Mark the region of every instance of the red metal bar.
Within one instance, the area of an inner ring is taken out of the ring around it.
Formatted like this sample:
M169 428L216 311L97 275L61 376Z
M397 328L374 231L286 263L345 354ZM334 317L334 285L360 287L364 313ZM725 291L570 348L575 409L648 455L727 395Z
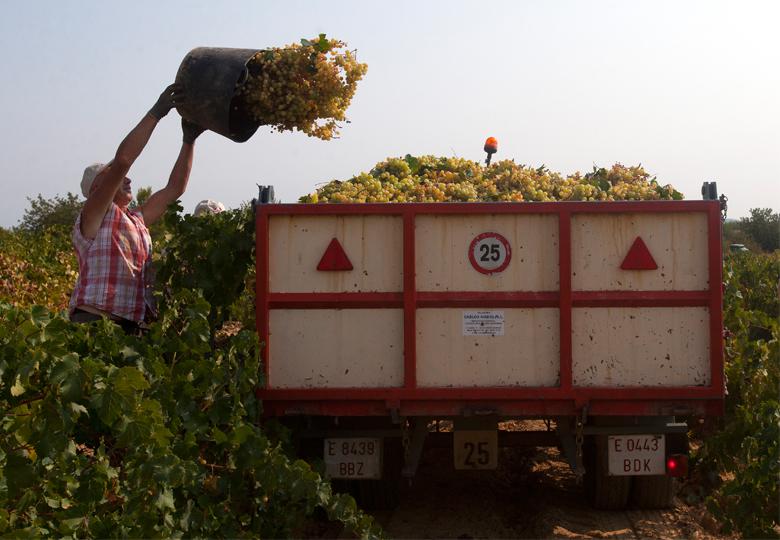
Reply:
M501 416L545 417L556 416L569 416L578 414L582 411L576 402L569 400L553 400L508 401L482 401L471 404L456 400L440 400L432 401L418 400L399 403L392 407L398 410L401 416L458 416L474 410L492 411ZM710 399L684 400L671 401L649 400L602 400L589 402L589 414L597 416L603 415L616 416L657 416L696 415L719 416L723 414L723 399ZM385 401L362 401L341 402L323 401L264 401L264 414L269 417L291 415L364 416L387 416L390 408Z
M700 386L680 386L676 387L573 387L569 390L564 390L558 387L524 387L412 388L308 388L286 389L265 389L261 391L262 399L281 400L331 400L335 401L354 400L379 400L390 401L405 400L409 401L420 400L530 400L539 399L582 400L613 399L618 400L643 399L701 399L722 397L722 393L716 388Z
M460 307L511 308L533 308L560 307L562 302L558 291L527 292L520 291L496 292L467 291L463 292L420 292L416 292L417 308L456 308ZM570 291L572 307L678 307L709 306L712 300L708 291ZM404 304L404 293L367 292L321 293L267 293L269 309L339 309L362 308L402 308Z
M646 213L707 212L711 201L634 201L588 202L527 202L517 203L495 202L447 203L361 203L339 204L279 204L269 205L265 211L270 215L402 215L409 211L415 214L438 214L442 215L465 214L557 214L563 211L571 213L628 213L633 212Z
M720 206L718 201L712 201L709 208L708 221L709 267L709 286L710 292L709 299L710 327L710 365L712 386L725 392L724 367L723 334L722 305L723 301L722 267L723 263L722 256Z
M270 309L326 309L373 308L402 308L404 304L404 298L402 293L388 293L366 292L364 293L269 293L268 300Z
M564 209L559 215L558 225L559 255L559 286L560 290L559 301L559 307L560 375L560 387L562 391L569 391L572 387L573 376L572 371L572 292L571 277L572 271L571 250L571 214Z
M711 300L709 292L705 291L576 291L571 294L573 307L679 307L708 306Z
M257 205L256 210L256 248L255 252L256 260L256 322L257 332L263 348L261 354L265 375L265 383L267 387L271 387L270 368L269 361L270 355L269 332L269 279L269 216L265 210L272 205Z
M408 390L415 389L417 384L416 373L416 314L417 304L415 247L416 241L415 236L415 213L407 207L406 211L403 215L403 289L404 325L404 387Z
M490 292L469 291L465 292L417 292L417 308L446 308L469 307L502 308L525 308L558 307L558 295L557 291L533 292Z

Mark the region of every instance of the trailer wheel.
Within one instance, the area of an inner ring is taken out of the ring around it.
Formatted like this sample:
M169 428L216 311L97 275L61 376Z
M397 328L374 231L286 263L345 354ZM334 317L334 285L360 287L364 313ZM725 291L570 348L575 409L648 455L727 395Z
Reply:
M584 484L587 497L594 508L602 510L621 510L626 508L631 491L632 477L628 476L609 476L608 471L606 448L606 444L596 444L596 441L592 440L583 446L585 471Z
M657 509L668 508L672 506L676 487L676 483L674 478L666 476L638 476L633 478L632 501L638 508L645 509Z

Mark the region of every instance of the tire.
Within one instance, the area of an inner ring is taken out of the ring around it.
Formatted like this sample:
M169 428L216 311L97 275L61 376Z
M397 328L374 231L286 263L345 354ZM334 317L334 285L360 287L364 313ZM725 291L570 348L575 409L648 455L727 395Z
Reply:
M400 438L385 438L383 446L383 465L382 478L378 480L351 480L334 482L334 486L350 493L355 499L359 507L366 510L394 510L400 502L401 478L401 472L403 464L403 452Z
M660 509L672 507L676 488L676 482L674 478L666 476L638 476L633 478L633 486L631 498L633 503L639 508L644 509Z
M631 492L632 476L609 476L608 471L606 445L598 441L592 440L583 448L584 456L585 474L584 481L587 498L593 507L600 510L624 510L628 504Z

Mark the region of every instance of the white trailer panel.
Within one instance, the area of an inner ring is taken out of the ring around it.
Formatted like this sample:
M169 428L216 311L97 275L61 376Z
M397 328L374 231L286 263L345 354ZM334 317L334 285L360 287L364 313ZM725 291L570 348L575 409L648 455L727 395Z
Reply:
M553 291L559 288L558 269L558 218L554 215L489 215L419 215L416 219L416 243L415 247L417 291ZM469 247L474 238L485 232L496 232L507 239L511 247L511 260L506 269L499 273L488 275L481 273L473 268L469 260Z
M606 291L651 290L703 291L708 289L708 240L707 217L704 213L629 213L625 214L575 214L572 218L572 290ZM657 270L622 270L621 265L637 237L642 239L658 266Z
M280 309L270 311L270 328L271 346L269 350L270 381L275 388L328 388L395 387L403 385L403 312L399 309L354 309L290 310Z
M399 216L369 216L361 215L339 216L278 215L269 219L269 292L294 292L298 293L317 292L400 292L403 288L403 243L402 220ZM339 241L354 268L350 271L318 271L317 266L333 238Z
M417 382L422 387L470 387L485 386L489 387L512 386L545 387L558 385L560 348L558 310L553 308L517 309L493 310L503 315L502 335L473 335L464 325L464 316L477 311L457 308L428 308L417 310Z
M647 308L612 308L574 308L572 314L572 346L573 382L575 386L593 387L664 386L705 386L710 384L710 345L708 309L703 307Z

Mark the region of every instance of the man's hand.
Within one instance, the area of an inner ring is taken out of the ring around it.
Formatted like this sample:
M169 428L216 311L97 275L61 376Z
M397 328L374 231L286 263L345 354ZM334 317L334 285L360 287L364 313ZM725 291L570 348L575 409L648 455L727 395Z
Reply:
M174 106L181 104L184 100L184 94L182 85L174 82L164 90L156 102L150 110L149 114L158 120L162 119Z
M202 127L183 118L182 117L181 124L182 122L183 142L189 144L193 144L195 140L206 129Z

